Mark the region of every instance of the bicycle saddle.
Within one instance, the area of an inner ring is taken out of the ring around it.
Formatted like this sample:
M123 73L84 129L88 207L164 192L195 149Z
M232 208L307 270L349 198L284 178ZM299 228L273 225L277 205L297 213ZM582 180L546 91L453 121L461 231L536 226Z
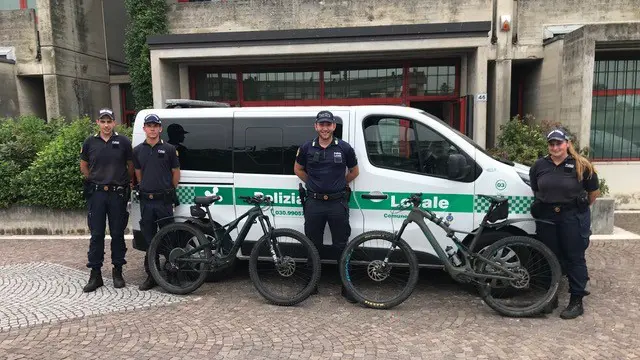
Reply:
M499 204L504 202L508 200L507 199L506 197L496 196L486 195L478 194L477 196L488 200L492 203Z
M216 195L211 195L213 196L198 196L194 198L194 203L198 205L208 206L221 199L221 197Z

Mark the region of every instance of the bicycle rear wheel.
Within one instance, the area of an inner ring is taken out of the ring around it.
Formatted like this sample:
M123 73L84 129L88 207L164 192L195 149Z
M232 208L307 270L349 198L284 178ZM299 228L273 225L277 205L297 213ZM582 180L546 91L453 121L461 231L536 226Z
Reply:
M172 223L162 228L154 237L149 247L148 254L148 262L149 270L156 283L169 293L183 295L193 292L204 283L210 267L211 249L204 249L189 256L189 260L200 260L196 262L180 261L182 254L207 242L204 233L194 225L183 223Z
M394 234L383 231L370 231L362 234L353 239L346 247L341 257L339 266L341 279L347 289L359 303L370 308L383 309L393 308L406 300L411 294L417 283L419 270L416 255L407 243L400 238L396 243L396 248L385 261L394 240Z
M252 250L249 263L250 277L254 285L260 294L274 305L289 306L302 302L309 297L319 281L321 269L320 258L318 251L312 242L303 234L292 229L274 229L272 239L266 235L259 239ZM275 251L277 259L275 260L271 250Z
M521 236L511 236L500 240L485 249L483 256L520 275L520 279L511 281L486 279L479 287L480 295L491 308L503 315L513 317L524 317L540 314L557 293L561 274L560 264L550 249L541 242L532 238ZM478 267L478 273L507 276L508 274L489 263L482 261Z

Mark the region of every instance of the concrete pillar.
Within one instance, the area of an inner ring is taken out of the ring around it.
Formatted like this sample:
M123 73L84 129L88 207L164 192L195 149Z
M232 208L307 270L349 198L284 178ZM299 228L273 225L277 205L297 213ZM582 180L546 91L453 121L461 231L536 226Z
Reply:
M495 61L495 70L493 74L494 78L490 80L491 85L492 87L491 92L493 96L489 99L492 109L491 113L493 114L493 129L494 139L496 139L500 132L500 126L505 124L510 120L511 100L511 82L512 60L499 59Z
M111 84L110 87L111 107L114 112L114 115L118 124L122 124L124 119L123 120L122 105L120 93L120 84Z
M468 72L467 89L468 87L467 95L474 95L473 126L472 138L481 146L486 147L487 111L487 104L486 100L478 99L478 95L487 93L487 47L478 47L476 51L472 53L468 56L467 66Z
M153 108L164 108L167 99L180 97L180 73L178 65L162 60L152 52L151 59L152 88L153 94Z
M60 108L58 88L57 75L43 75L45 102L47 120L61 117L62 113Z
M180 99L190 99L190 95L189 72L189 67L185 64L180 64L179 67L180 94Z

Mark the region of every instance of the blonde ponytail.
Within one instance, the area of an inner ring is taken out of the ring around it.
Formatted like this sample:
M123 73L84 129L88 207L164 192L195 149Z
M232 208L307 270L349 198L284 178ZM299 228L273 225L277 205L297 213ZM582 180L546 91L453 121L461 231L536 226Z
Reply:
M575 159L576 163L576 169L578 181L581 182L583 181L583 175L586 169L588 173L588 180L592 177L595 170L593 166L588 159L578 154L570 140L568 143L568 153Z

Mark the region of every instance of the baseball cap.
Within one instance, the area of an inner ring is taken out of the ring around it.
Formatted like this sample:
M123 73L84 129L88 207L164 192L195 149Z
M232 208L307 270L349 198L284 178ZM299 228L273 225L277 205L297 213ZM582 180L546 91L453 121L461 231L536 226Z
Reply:
M160 119L157 115L153 114L148 114L144 119L144 124L150 123L154 123L161 124L161 120Z
M99 110L99 118L106 117L104 116L111 118L112 120L116 119L114 117L114 114L112 110L108 108L103 108Z
M322 122L326 122L335 123L335 120L333 114L329 111L320 111L317 115L316 119L316 123Z
M568 141L569 137L568 136L564 130L557 128L559 129L555 129L548 133L547 137L547 141L555 140L562 141Z

